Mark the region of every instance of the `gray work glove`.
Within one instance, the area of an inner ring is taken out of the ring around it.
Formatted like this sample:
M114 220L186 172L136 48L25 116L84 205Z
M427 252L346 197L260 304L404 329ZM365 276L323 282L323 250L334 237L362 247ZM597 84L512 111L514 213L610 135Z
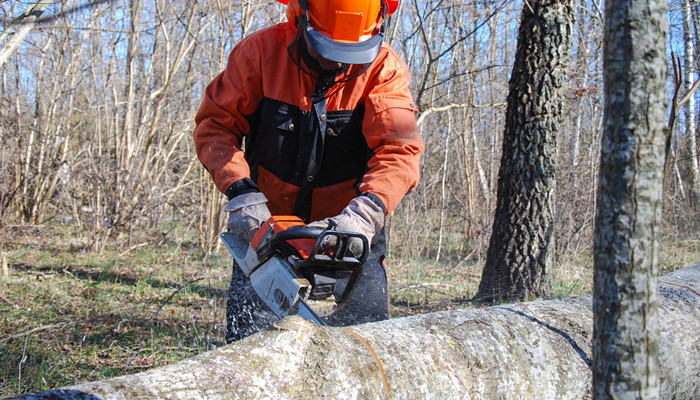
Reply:
M252 192L237 196L228 202L222 211L230 212L227 227L229 231L239 236L248 242L250 242L258 229L271 215L266 204L267 200L263 193L257 192Z
M332 230L363 234L370 244L377 231L381 229L384 224L384 210L367 196L359 196L350 201L340 214L320 221L313 222L307 226L321 228L325 230ZM349 250L352 255L356 257L360 256L362 252L361 241L357 240L350 240L349 246ZM328 236L328 243L321 243L326 250L335 246L334 237Z

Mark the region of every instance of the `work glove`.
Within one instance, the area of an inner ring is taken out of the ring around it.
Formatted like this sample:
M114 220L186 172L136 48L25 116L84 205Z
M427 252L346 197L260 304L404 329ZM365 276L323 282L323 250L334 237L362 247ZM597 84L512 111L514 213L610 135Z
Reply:
M370 244L375 234L384 226L384 210L367 196L359 196L350 201L340 214L320 221L313 222L307 226L324 229L362 234L366 238ZM358 239L351 239L349 243L348 249L353 257L360 257L362 253L362 242ZM325 242L320 244L325 251L335 246L335 237L327 235Z
M224 208L224 212L230 212L227 227L228 231L234 233L248 242L250 242L258 229L271 215L266 204L267 200L263 193L259 192L251 192L236 196L228 202Z

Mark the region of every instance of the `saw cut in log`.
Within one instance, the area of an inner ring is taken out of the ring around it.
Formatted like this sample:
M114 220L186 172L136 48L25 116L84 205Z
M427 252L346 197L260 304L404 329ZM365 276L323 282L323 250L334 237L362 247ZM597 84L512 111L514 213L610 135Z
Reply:
M321 327L296 317L290 317L280 322L276 330L259 333L240 341L177 363L140 373L19 397L25 399L389 399L589 399L591 395L591 376L592 300L589 296L564 300L538 301L481 308L438 312L343 328ZM700 399L700 262L672 273L659 279L660 361L661 399Z

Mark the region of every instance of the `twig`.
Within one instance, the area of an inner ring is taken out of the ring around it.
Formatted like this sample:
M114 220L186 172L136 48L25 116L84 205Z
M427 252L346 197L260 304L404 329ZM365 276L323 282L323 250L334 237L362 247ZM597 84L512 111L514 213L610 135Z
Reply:
M698 296L700 296L700 293L699 293L692 288L688 286L672 282L663 280L659 280L659 282L684 288L688 290L694 294Z
M40 331L63 327L68 325L72 325L72 322L65 322L61 323L55 324L40 326L21 334L12 335L0 340L0 343L4 343L13 339L20 338L20 337L29 336L29 335Z
M431 287L429 286L436 286L441 287L439 286L445 287L449 289L454 287L453 285L437 283L424 283L420 284L416 284L403 287L397 289L396 291L397 293L405 290L416 289L427 289L443 295L449 295L449 294Z
M679 106L678 98L682 84L682 69L679 57L672 51L672 64L674 80L674 88L671 103L671 107L668 121L666 129L664 130L665 136L665 151L663 173L663 183L662 187L666 187L666 179L670 162L671 147L672 143L673 131Z
M3 254L0 251L0 267L2 276L5 277L9 276L9 271L7 257Z
M674 82L674 88L671 103L671 109L669 115L669 121L667 127L669 136L672 133L678 112L678 109L690 100L696 91L700 86L700 79L696 80L683 97L679 101L680 89L681 89L683 80L682 75L683 72L679 56L676 56L674 52L672 52L672 63ZM668 148L667 150L667 157L668 155Z
M2 300L11 306L16 310L19 310L20 308L19 306L15 304L5 297L1 295L0 294L0 299Z
M29 335L29 330L26 334L23 349L22 356L19 362L18 367L18 389L21 389L22 379L22 365L24 364L27 359L26 355L26 351L28 343Z
M450 271L452 271L458 268L468 261L470 260L471 256L475 254L477 250L478 249L474 249L468 254L464 257L455 265L449 268Z
M119 254L118 257L120 257L137 248L142 247L148 245L148 242L144 242L133 246Z
M199 278L194 277L192 280L187 283L188 284L183 285L173 292L166 300L162 302L157 311L154 313L153 318L155 318L162 311L163 307L171 301L174 296L180 292L193 283L194 283L203 279L205 279L203 277L199 277Z
M669 119L667 125L667 137L672 133L678 111L679 103L678 99L680 91L682 84L682 66L681 68L679 57L672 52L672 64L674 80L674 86L673 93L671 101L671 109L669 115ZM667 153L668 155L668 148Z
M699 88L700 88L700 77L689 89L685 96L679 100L678 99L677 106L679 107L685 105L690 99L694 94L695 91Z
M417 125L421 125L427 116L433 113L448 111L452 109L465 108L469 107L478 109L485 108L490 108L494 107L503 106L507 103L501 103L485 104L479 105L468 103L464 103L462 104L449 104L444 106L434 107L422 111L420 115L417 120Z
M452 300L448 299L438 299L440 300L429 301L421 303L411 304L407 304L406 308L413 310L436 310L435 306L436 307L440 307L439 310L450 309L447 307L458 306L467 303L459 299Z

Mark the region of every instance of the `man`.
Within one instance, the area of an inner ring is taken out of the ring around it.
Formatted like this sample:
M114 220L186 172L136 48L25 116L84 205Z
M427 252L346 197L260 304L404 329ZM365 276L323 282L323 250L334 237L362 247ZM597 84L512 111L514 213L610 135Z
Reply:
M239 42L231 52L226 69L209 84L197 115L194 136L198 157L210 173L216 185L230 200L224 210L230 212L228 229L249 241L259 226L271 215L295 215L313 226L363 234L370 243L370 253L353 297L341 311L329 318L329 324L343 325L388 319L388 299L384 257L385 252L384 219L398 204L405 194L415 188L419 179L419 155L423 148L414 113L407 66L383 40L385 19L398 7L398 0L292 0L287 6L287 21L253 33ZM268 327L275 319L258 298L240 268L234 266L227 308L227 341L231 342ZM339 276L339 291L344 277Z

